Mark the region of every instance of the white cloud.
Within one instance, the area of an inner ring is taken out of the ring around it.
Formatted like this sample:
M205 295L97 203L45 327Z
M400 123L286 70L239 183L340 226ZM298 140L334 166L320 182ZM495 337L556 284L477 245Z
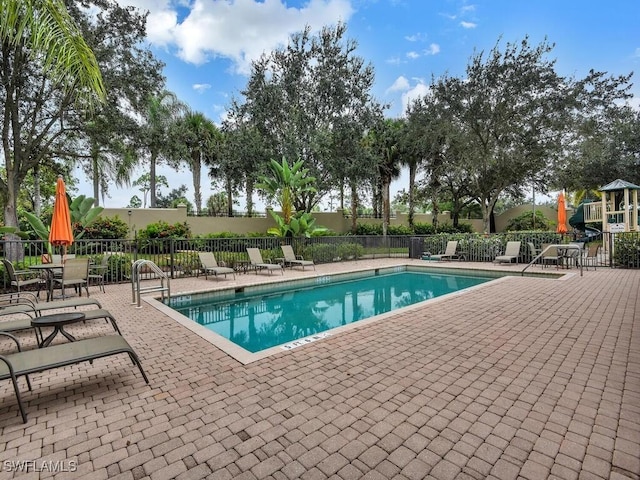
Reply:
M639 57L640 59L640 48L636 48L636 49L634 53L634 57Z
M117 0L122 4L130 4L150 11L147 24L147 39L158 47L177 48L177 56L186 62L200 65L215 57L223 57L232 60L236 71L245 74L249 72L251 61L257 59L262 54L286 43L292 33L299 32L308 24L313 31L318 31L324 26L342 21L346 23L354 11L349 0L310 0L301 8L288 7L283 0L229 0L223 1L195 0L187 5L185 1L180 7L190 9L184 17L178 20L177 3L167 0Z
M199 93L203 93L207 90L211 88L211 85L209 84L194 84L193 83L192 88Z
M402 114L404 115L406 111L408 106L414 101L425 96L425 95L429 93L429 86L422 81L423 80L418 80L418 83L414 86L409 88L403 92L401 97L402 105Z
M425 35L421 33L416 33L418 34L409 35L404 37L406 41L413 42L421 41L425 40Z
M476 28L477 24L473 22L461 21L459 25L466 29L471 29Z
M398 57L390 57L392 58L388 58L385 62L392 65L400 65L402 62L400 58Z
M430 44L428 49L424 51L425 55L435 55L439 53L440 51L440 46L437 44L434 43Z
M420 57L420 56L417 52L413 51L411 51L406 53L406 56L411 59L416 59Z
M399 76L394 82L386 91L387 93L391 92L404 91L411 89L410 84L407 78L403 76Z

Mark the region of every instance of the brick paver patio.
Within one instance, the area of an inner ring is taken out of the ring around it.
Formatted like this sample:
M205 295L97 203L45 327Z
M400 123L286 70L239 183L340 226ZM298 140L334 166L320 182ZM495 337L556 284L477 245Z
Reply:
M125 355L32 375L33 392L21 380L29 421L22 423L9 381L0 382L0 479L24 475L28 465L29 478L152 479L399 479L640 479L640 271L601 268L557 280L514 276L427 304L311 344L243 365L145 302L140 310L131 305L131 285L108 285L106 295L93 286L90 293L117 317L120 329L139 355L151 383L147 385ZM171 282L172 293L282 280L281 276L246 274L234 280L177 279ZM285 279L367 267L421 262L404 259L383 259L319 266L316 271L286 271ZM68 331L81 336L113 333L105 322L71 325ZM34 345L32 333L19 335L30 348ZM3 352L10 344L0 343Z

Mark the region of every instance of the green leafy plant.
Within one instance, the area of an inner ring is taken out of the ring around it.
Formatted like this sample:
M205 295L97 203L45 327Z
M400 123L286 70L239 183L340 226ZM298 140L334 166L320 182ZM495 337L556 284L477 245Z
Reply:
M20 231L18 227L6 226L0 226L0 236L2 237L6 234L13 234L18 236L23 239L27 239L28 235L24 232Z
M270 212L271 215L276 222L277 226L268 229L266 234L282 237L306 237L308 238L315 234L321 234L327 231L326 227L315 226L315 218L310 214L306 212L301 212L297 213L291 218L289 223L287 224L283 218L271 211Z
M80 194L80 196L69 202L69 208L72 225L74 225L74 239L80 239L84 233L84 227L86 227L97 219L104 209L103 207L93 207L94 199ZM45 248L50 256L53 252L52 247L49 241L50 226L45 225L39 217L30 212L24 212L24 215L31 227L39 238L45 242Z
M319 233L327 230L323 227L315 226L315 220L309 212L294 212L294 200L298 194L311 193L316 191L312 184L316 179L307 175L308 169L303 168L303 161L299 160L290 167L285 157L283 157L281 163L271 159L270 167L272 176L262 176L256 187L264 190L272 197L278 201L282 215L277 214L270 209L270 213L277 225L268 229L267 233L281 237L298 237L303 236L310 237L315 231Z

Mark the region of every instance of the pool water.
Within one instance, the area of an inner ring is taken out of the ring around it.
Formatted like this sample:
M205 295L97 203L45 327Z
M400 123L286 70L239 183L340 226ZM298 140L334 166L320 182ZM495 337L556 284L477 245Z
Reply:
M314 286L300 287L275 287L274 291L264 291L248 293L240 289L222 299L213 299L209 296L192 295L186 299L180 298L170 302L170 307L185 316L252 353L325 332L332 329L486 282L495 279L487 277L402 271L394 273L378 274L356 279L333 281L331 276L316 278Z

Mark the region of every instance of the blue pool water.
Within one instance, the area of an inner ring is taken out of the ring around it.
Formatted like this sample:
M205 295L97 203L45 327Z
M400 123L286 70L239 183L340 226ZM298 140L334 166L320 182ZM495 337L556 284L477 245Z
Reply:
M331 329L470 287L494 279L489 277L427 273L404 271L377 275L370 274L362 278L335 281L332 276L314 278L312 286L285 286L281 284L271 290L248 293L241 289L229 292L216 299L209 295L194 295L172 298L168 306L199 324L253 353L327 331Z

